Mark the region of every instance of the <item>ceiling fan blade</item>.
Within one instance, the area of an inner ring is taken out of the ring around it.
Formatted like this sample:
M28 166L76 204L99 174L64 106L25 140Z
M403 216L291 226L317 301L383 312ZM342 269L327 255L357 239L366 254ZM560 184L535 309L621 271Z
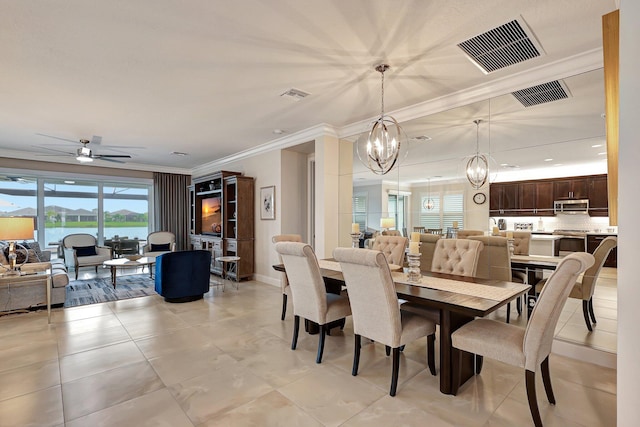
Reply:
M70 155L75 155L75 153L72 153L67 151L59 150L43 146L33 146L33 147L50 151L63 154Z
M35 134L37 135L46 137L60 140L74 143L78 143L79 142L78 140L74 140L63 138L45 134L37 133Z
M116 155L98 154L94 154L90 157L97 158L131 158L131 156L129 155Z
M92 157L95 158L99 160L107 161L111 162L124 164L126 162L118 160L109 158L101 157L94 157L96 156Z

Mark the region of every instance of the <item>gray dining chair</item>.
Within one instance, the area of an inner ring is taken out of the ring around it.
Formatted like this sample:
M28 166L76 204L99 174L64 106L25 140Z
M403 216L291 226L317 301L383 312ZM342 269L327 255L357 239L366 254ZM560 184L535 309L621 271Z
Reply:
M287 276L284 271L281 275L281 289L283 301L282 302L282 307L281 320L284 321L286 315L288 299L288 295L290 295L290 288ZM272 241L274 244L280 242L302 242L302 237L298 234L283 234L281 235L277 235L272 237ZM282 258L283 257L279 256L280 263L282 263Z
M593 255L581 252L568 255L561 261L543 289L533 310L526 328L520 327L489 319L478 318L462 326L451 335L453 349L453 363L462 364L462 350L476 355L476 374L480 373L484 356L525 369L525 382L530 410L535 426L541 427L542 423L537 402L535 386L535 372L540 368L548 401L552 404L556 403L552 388L549 367L549 360L555 328L560 314L578 275L595 263ZM456 394L460 383L460 377L453 378L453 394Z
M351 308L349 304L349 299L345 294L340 295L327 293L322 275L314 251L309 244L295 242L278 242L275 246L277 252L281 255L290 285L293 302L294 322L294 328L291 349L296 350L299 330L300 317L319 324L319 337L316 363L321 363L323 354L325 338L328 323L341 319L351 315Z
M435 376L435 323L423 317L400 309L390 268L383 254L377 251L349 248L336 248L333 253L334 258L340 263L349 296L351 307L355 339L352 375L356 376L358 372L362 336L383 344L393 350L391 387L389 395L395 396L397 388L401 348L406 344L425 336L427 337L427 358L430 371Z

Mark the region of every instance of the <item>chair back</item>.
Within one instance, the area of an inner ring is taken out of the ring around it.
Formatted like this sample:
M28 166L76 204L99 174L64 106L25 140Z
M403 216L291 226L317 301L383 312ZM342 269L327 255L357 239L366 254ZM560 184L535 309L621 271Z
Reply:
M157 231L149 234L147 238L147 246L156 245L164 245L169 244L170 251L175 251L175 245L176 239L174 233L166 231Z
M470 236L469 239L482 242L483 248L480 252L477 269L475 277L486 279L492 279L506 281L512 281L512 277L510 253L508 241L505 237L495 236Z
M437 242L432 263L431 271L435 272L473 277L476 273L477 269L479 254L483 247L482 242L476 240L462 239L441 239Z
M525 231L513 231L514 247L514 255L529 255L530 249L531 232ZM502 231L498 234L503 237L506 237L506 231Z
M569 294L578 276L588 268L594 264L595 258L590 254L583 252L575 252L562 259L544 286L535 305L526 328L523 345L525 360L525 369L536 372L542 361L550 354L555 328L561 312L565 304Z
M157 293L166 298L174 299L202 295L210 290L210 276L211 252L206 250L193 250L191 251L168 252L156 257L155 270L155 289Z
M282 258L290 285L293 302L294 314L309 320L322 324L326 323L327 302L326 297L326 289L316 256L311 246L305 243L293 242L279 242L274 246Z
M602 241L595 250L593 254L595 261L593 265L585 271L581 281L580 292L576 292L577 289L572 290L570 297L588 300L592 298L595 288L595 284L602 268L611 250L617 246L617 238L613 236L609 236Z
M417 227L413 227L413 232L425 233L425 227L419 226L415 226Z
M431 270L432 263L436 245L441 236L434 234L420 234L420 240L421 244L419 249L421 255L420 262L420 266L421 270L427 271Z
M302 239L301 235L297 234L282 234L280 235L276 235L272 237L272 241L274 244L280 242L296 242L301 243ZM287 274L283 272L281 275L281 289L284 294L285 290L289 285ZM279 262L283 263L282 257L283 256L279 255Z
M351 248L336 248L333 253L334 258L340 262L342 271L348 291L353 319L354 333L393 347L399 347L402 328L399 305L390 269L383 254L377 251Z
M457 238L464 239L468 238L472 236L483 236L484 232L480 230L472 230L468 229L466 230L462 229L464 230L458 230L456 234Z
M443 233L442 228L434 229L436 228L430 228L426 230L427 235L428 234L433 234L442 235Z
M401 266L403 265L405 249L408 244L408 240L406 237L398 236L387 236L383 235L376 238L373 244L372 250L381 251L389 263Z
M384 230L380 233L384 236L402 236L401 232L398 230Z
M97 241L96 237L90 234L82 233L75 234L71 234L64 237L62 241L63 247L69 249L73 249L73 247L80 247L97 246Z

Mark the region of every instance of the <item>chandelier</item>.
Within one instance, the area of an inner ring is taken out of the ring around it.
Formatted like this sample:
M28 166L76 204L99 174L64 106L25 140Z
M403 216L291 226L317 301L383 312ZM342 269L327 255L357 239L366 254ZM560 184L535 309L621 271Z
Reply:
M487 181L489 170L487 157L479 152L479 125L483 120L474 120L476 127L476 152L468 161L466 167L466 176L471 185L475 189L480 189Z
M384 114L384 72L389 69L389 65L385 64L375 66L375 70L381 73L381 112L380 116L373 124L370 130L366 131L358 138L357 147L357 153L361 162L373 172L379 175L383 175L392 170L395 165L399 163L399 159L402 145L401 140L406 139L402 130L395 118ZM406 149L403 154L406 155Z
M427 197L423 202L423 208L428 211L432 210L435 206L434 200L431 198L430 191L430 179L432 178L428 178L428 193Z

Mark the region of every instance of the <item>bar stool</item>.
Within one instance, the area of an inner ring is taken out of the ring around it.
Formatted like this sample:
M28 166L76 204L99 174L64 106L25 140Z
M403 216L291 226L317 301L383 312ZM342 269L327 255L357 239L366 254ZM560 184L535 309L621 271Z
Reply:
M236 290L240 289L239 288L239 284L238 265L241 258L237 256L224 256L220 257L217 257L216 260L222 262L223 269L223 281L231 281L229 278L229 273L232 273L235 277L236 286ZM223 286L223 292L224 290L224 284ZM227 263L229 265L227 268Z

